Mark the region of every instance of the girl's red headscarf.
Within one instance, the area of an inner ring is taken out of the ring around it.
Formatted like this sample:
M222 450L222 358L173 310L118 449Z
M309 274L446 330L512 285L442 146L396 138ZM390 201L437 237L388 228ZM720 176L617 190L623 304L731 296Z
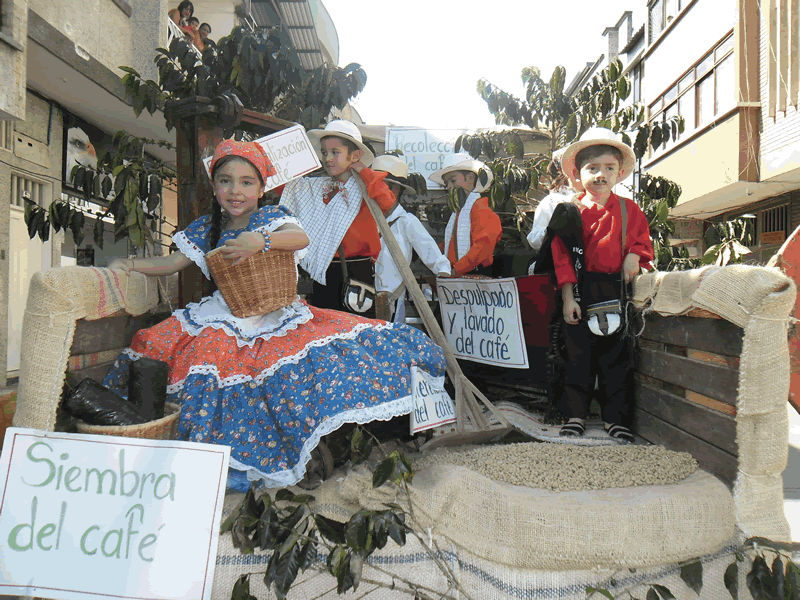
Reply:
M268 178L277 174L277 171L269 158L260 145L254 142L240 142L230 139L223 141L217 146L210 166L210 170L213 175L216 164L221 159L227 156L236 156L244 159L251 163L259 172L263 183L265 184Z

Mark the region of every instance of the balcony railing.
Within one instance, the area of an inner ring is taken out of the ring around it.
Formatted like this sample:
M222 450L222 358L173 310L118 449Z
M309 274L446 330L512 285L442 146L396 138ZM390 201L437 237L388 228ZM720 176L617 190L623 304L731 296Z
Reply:
M202 53L191 42L191 41L176 23L171 18L167 17L168 29L168 34L167 47L169 47L174 39L183 39L187 41L198 58L202 58Z

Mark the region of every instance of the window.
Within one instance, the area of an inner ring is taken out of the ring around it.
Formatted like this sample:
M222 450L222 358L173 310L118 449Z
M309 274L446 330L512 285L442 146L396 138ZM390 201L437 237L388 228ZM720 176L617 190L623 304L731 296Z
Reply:
M683 116L685 123L685 130L682 136L689 135L698 129L714 121L719 116L735 106L735 81L732 33L716 46L700 60L672 86L668 90L649 105L650 121L657 122L676 115Z
M13 139L14 125L13 121L3 120L0 123L0 148L10 151L13 151Z
M758 217L760 228L759 245L771 245L780 244L784 242L789 229L789 204L783 204L783 205L760 211Z
M632 69L632 84L633 88L632 93L634 103L638 103L642 101L642 92L643 70L644 63L640 62L637 66Z
M687 2L687 0L656 0L650 5L649 12L649 20L650 24L649 37L649 43L652 43L660 34L677 16L681 9Z
M10 205L20 208L24 208L24 199L27 198L33 201L39 206L45 206L44 199L44 184L38 182L16 174L12 173L11 178L11 184Z

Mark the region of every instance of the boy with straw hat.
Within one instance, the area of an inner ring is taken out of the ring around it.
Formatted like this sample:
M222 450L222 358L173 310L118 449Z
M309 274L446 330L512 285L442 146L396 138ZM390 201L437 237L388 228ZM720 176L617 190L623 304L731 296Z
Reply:
M455 188L463 189L466 195L458 210L451 215L445 230L444 251L451 263L454 276L469 274L491 275L494 249L502 234L502 227L499 217L489 206L487 198L480 195L491 185L493 174L481 161L473 160L470 155L465 153L456 153L447 157L444 167L431 175L430 179L449 190Z
M647 218L635 202L617 196L613 191L614 185L632 173L636 158L631 147L619 140L613 132L604 128L591 128L578 141L567 147L561 159L563 171L578 192L573 201L579 210L582 234L582 248L579 240L568 248L561 236L553 234L554 224L567 207L560 205L556 208L548 236L551 241L552 261L563 301L563 316L567 326L560 328L566 356L560 409L570 418L560 431L561 436L583 436L591 392L596 376L600 385L599 394L606 431L611 437L623 442L632 442L634 438L629 428L632 409L628 388L631 376L630 341L625 321L626 288L642 267L647 268L654 255Z
M377 226L368 208L355 178L361 177L369 195L385 211L395 204L395 197L383 180L384 176L368 168L374 157L362 140L361 133L355 124L339 119L327 124L325 128L309 131L308 135L320 155L327 177L303 177L287 183L279 204L288 208L300 221L311 239L306 256L299 263L313 280L312 291L307 301L315 307L348 310L340 298L339 287L345 282L343 271L347 270L348 278L363 282L374 291L374 262L380 253L381 245ZM363 302L358 312L366 316L374 316L374 307L371 300Z
M416 216L407 212L400 203L401 196L405 193L415 194L416 190L408 184L409 166L401 159L391 155L383 155L374 159L372 166L373 171L386 173L384 180L396 198L395 202L384 214L392 232L402 251L406 261L410 263L414 250L428 268L439 277L447 277L451 274L450 262L442 253L434 240ZM380 255L375 265L378 318L390 320L394 311L394 322L403 322L405 313L404 306L405 289L399 269L393 260L385 241L382 238ZM396 301L396 312L393 308Z

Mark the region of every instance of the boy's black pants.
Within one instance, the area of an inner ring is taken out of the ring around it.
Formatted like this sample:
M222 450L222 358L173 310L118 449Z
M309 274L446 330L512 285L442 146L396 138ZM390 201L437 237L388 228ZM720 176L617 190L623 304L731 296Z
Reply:
M318 308L323 308L349 312L342 304L340 291L343 280L340 259L335 257L326 271L326 286L313 280L311 293L306 299L309 304ZM354 259L347 259L348 277L374 286L374 265L371 259L367 257L358 257ZM370 318L376 317L374 307L365 313L353 313Z
M624 326L615 334L608 336L597 336L590 331L585 315L581 320L577 325L562 323L561 332L565 355L563 378L563 392L558 407L562 413L571 418L587 418L595 380L598 379L599 388L594 395L601 405L603 420L608 423L630 427L633 405L629 390L632 374L631 338L625 332ZM583 286L584 298L583 306L620 297L620 275L586 272Z

